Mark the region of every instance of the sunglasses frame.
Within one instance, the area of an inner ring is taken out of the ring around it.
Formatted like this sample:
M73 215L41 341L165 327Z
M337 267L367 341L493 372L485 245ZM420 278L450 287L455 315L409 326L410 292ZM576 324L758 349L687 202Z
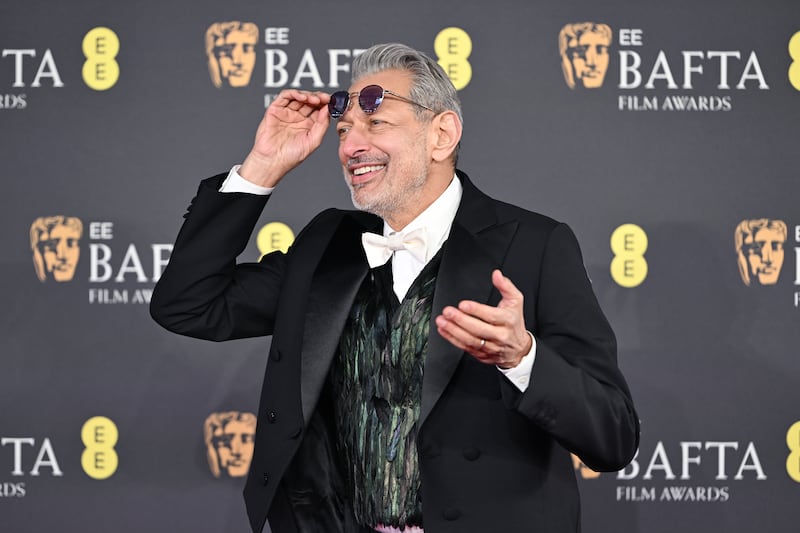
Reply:
M363 87L361 91L350 93L346 91L339 91L332 93L328 108L331 118L339 119L349 110L352 104L354 97L358 97L359 106L365 114L371 114L378 110L386 95L390 95L400 100L417 106L432 112L432 109L408 98L375 84ZM366 90L369 94L373 91L380 92L380 96L375 96L374 100L370 101L365 101L364 96ZM334 101L344 99L341 109L334 105Z

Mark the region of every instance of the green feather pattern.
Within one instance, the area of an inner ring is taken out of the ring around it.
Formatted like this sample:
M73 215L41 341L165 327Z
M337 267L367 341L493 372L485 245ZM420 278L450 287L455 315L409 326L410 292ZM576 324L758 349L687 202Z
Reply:
M363 525L373 526L379 523L401 528L407 525L422 525L422 515L419 470L416 444L424 362L429 332L433 297L439 260L436 256L426 266L410 288L402 303L398 302L392 288L391 263L373 270L360 289L340 340L338 352L330 377L337 416L337 446L348 476L349 487L356 519Z

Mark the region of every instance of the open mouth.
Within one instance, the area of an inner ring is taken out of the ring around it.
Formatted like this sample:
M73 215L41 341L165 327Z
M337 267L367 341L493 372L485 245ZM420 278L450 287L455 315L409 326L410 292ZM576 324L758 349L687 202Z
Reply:
M372 179L386 168L386 164L371 164L349 169L351 176L351 181L353 185L357 185L365 183Z
M383 169L386 165L371 165L357 168L352 171L353 176L360 176L368 173L377 171Z

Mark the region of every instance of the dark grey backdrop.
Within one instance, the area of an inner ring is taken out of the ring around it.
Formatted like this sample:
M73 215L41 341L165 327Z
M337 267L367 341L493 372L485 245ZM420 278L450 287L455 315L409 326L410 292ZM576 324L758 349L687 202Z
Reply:
M492 195L569 222L578 235L597 294L619 336L620 356L642 419L642 445L636 463L621 473L581 480L585 532L794 531L800 483L800 429L788 430L798 420L799 270L795 227L800 224L798 168L800 89L789 81L789 41L800 29L800 5L794 0L557 2L553 1L329 2L123 2L6 0L0 12L0 150L4 188L0 224L4 312L0 321L0 516L8 531L246 531L240 479L215 479L204 458L203 421L212 412L255 410L269 342L265 339L214 344L177 337L156 327L144 304L130 301L153 287L152 245L172 243L199 179L227 169L246 155L267 96L281 89L265 87L265 49L285 50L291 77L304 50L311 49L324 80L328 79L328 49L364 48L376 42L402 41L434 55L434 38L445 27L460 27L470 35L472 78L461 94L466 120L460 167ZM321 149L282 184L262 222L281 221L297 232L323 206L349 206L331 135ZM615 31L604 87L590 91L569 90L562 77L557 37L563 24L586 21L603 22ZM233 20L254 22L260 30L253 76L248 87L216 89L209 79L203 39L209 24ZM774 286L744 286L738 272L733 230L742 219L783 219L789 228L781 277ZM78 269L70 282L39 282L32 267L29 229L35 218L53 215L77 216L84 225ZM610 276L610 235L624 222L639 225L648 236L648 277L635 288L623 288ZM111 419L119 430L119 466L108 480L92 480L81 467L81 426L97 414ZM91 90L82 77L84 34L97 26L109 27L120 38L119 81L106 91ZM679 87L669 90L662 76L652 88L620 89L620 50L637 51L646 81L661 50ZM619 110L618 98L728 97L729 111ZM743 59L728 62L729 89L719 89L719 60L705 59L691 89L682 88L684 51L739 51ZM91 282L91 248L108 245L114 277L132 244L147 279L139 282L130 256L122 281ZM752 79L735 89L751 51L769 88ZM266 27L290 27L288 46L264 43ZM127 292L129 303L91 303L90 294L113 294ZM642 46L620 44L620 29L642 29ZM91 222L112 222L113 239L93 239ZM51 56L36 87L32 84L49 49ZM255 239L242 260L258 259ZM54 86L54 67L63 86Z

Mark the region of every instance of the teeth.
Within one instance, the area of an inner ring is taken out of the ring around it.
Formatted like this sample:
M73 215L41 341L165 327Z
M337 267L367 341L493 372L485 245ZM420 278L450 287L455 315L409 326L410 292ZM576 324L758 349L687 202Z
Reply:
M383 165L375 165L371 166L367 166L358 168L354 170L353 171L353 175L357 175L356 176L364 174L369 172L376 171L381 169L385 166Z

